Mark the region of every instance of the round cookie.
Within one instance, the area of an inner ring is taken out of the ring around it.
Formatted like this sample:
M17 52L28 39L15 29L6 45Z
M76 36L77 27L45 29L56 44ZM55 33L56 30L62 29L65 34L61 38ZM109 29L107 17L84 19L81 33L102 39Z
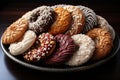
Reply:
M4 32L2 36L2 43L5 44L10 44L15 42L21 38L24 34L28 27L28 22L25 18L21 18L19 19L9 26Z
M76 66L81 65L87 62L92 56L95 49L95 44L93 40L88 36L84 34L75 34L77 35L73 35L72 38L74 40L75 44L79 46L78 50L74 52L72 57L68 60L69 61L64 64L71 66Z
M58 8L54 8L56 15L56 20L55 21L52 25L49 31L50 34L56 35L61 33L65 33L66 29L67 30L71 23L71 16L70 12L69 12L65 9L64 9L61 7L56 7Z
M36 35L33 31L27 30L29 31L26 31L23 37L17 42L10 44L9 49L10 53L13 55L19 55L23 53L29 49L34 43L36 39L37 36Z
M114 41L115 37L115 32L113 28L107 21L107 20L102 17L98 15L97 16L98 22L98 26L96 27L102 28L106 30L112 35L112 38Z
M23 56L26 61L29 62L35 62L39 61L39 60L44 58L50 55L51 55L54 50L56 46L56 42L54 38L55 37L48 33L43 33L37 37L39 38L37 39L35 44L31 49L26 52L25 52L24 56Z
M94 28L95 25L96 27L97 23L97 18L95 12L91 9L87 7L83 6L79 5L81 6L77 6L81 11L82 9L83 14L84 12L85 18L85 25L83 29L82 33L85 33Z
M46 59L45 63L51 65L58 65L62 64L68 60L72 55L75 50L76 50L76 46L73 40L70 36L62 34L59 34L55 36L56 42L56 49L50 57L47 58L49 59Z
M92 60L99 60L107 56L110 52L112 48L113 43L112 38L109 32L104 29L98 28L94 28L94 29L89 31L87 34L88 36L92 38L95 42L96 45L95 46L96 50L95 48L94 54L92 58Z
M35 9L31 11L31 15L29 21L29 29L34 31L35 33L39 35L41 33L48 31L48 30L54 21L55 17L55 13L53 9L51 7L47 6L40 6L42 7L35 8Z
M85 17L81 10L78 8L74 6L70 5L67 5L63 6L63 8L68 10L71 14L72 16L72 20L71 25L65 34L72 36L72 35L77 34L81 32L84 26L85 22Z

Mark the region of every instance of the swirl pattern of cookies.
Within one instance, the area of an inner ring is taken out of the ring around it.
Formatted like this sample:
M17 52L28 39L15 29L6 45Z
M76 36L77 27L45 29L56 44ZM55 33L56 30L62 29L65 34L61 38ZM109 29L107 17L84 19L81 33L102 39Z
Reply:
M110 55L111 50L114 45L113 44L115 37L115 32L113 28L102 16L96 15L95 11L87 7L81 5L77 5L77 6L73 5L59 4L61 5L47 6L41 6L27 12L23 15L16 21L11 24L4 32L2 36L2 42L4 45L8 45L9 47L8 49L11 55L16 57L17 59L17 56L22 56L22 59L26 62L30 63L31 64L38 62L40 66L41 65L58 65L77 66L82 65L91 61L92 62L101 60Z

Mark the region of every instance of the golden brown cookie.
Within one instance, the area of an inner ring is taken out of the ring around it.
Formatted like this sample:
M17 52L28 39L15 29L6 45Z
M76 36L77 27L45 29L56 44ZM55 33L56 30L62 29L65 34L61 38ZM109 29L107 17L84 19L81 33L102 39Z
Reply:
M84 26L85 22L85 17L81 10L78 8L74 6L70 5L66 5L62 8L66 9L71 13L72 17L72 21L71 25L67 31L66 34L68 35L72 35L77 34L81 32Z
M2 43L5 44L9 44L14 42L21 38L27 29L28 27L28 21L26 19L22 18L19 19L9 26L5 31L2 36Z
M87 34L89 36L94 40L96 45L95 48L94 54L92 58L92 60L99 60L107 56L110 52L112 48L113 43L112 38L109 32L103 29L99 28L94 28L94 29L89 31Z
M62 33L66 33L65 32L68 28L70 26L71 20L71 16L70 12L69 12L65 9L64 9L61 7L56 7L58 8L54 8L54 9L56 13L56 20L52 25L49 31L49 33L53 34L54 35Z

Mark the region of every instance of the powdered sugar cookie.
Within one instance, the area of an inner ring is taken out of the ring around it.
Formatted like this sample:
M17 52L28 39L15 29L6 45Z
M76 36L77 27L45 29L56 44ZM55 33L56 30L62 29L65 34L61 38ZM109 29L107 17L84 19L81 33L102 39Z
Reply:
M73 35L72 38L74 40L75 44L79 46L78 50L74 53L73 54L73 55L70 59L70 61L69 59L67 63L66 61L66 65L72 66L76 66L81 65L87 62L92 56L95 49L95 44L93 40L91 38L84 34L76 34L78 35Z
M19 55L23 53L29 49L33 44L35 41L37 36L36 35L33 31L27 30L29 31L26 31L23 37L24 38L20 38L22 39L17 42L10 44L9 50L12 55Z

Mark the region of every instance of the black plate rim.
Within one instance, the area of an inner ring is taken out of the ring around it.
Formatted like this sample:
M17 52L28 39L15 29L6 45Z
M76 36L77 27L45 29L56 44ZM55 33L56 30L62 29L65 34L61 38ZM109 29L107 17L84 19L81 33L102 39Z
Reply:
M1 39L0 45L1 43L1 47L3 51L5 54L6 55L11 59L16 62L19 63L19 64L29 68L41 71L52 72L70 72L83 71L94 68L95 67L99 66L105 63L114 57L118 52L120 48L120 39L117 33L116 32L116 37L118 40L118 46L115 52L113 53L115 54L110 55L112 56L106 57L106 58L99 61L93 64L91 64L88 66L81 66L69 68L70 69L64 68L58 68L60 69L56 68L51 68L50 66L50 68L38 66L30 64L26 62L20 60L16 58L9 53L5 50L3 44L2 45L2 41ZM2 39L2 37L0 38Z

